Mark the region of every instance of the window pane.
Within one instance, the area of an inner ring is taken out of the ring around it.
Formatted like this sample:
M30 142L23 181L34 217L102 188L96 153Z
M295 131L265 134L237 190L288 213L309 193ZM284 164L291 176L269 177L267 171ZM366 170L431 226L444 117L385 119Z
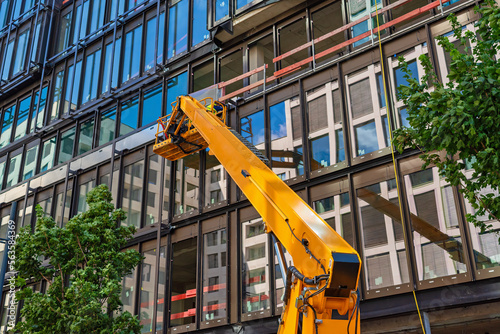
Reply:
M309 128L310 132L314 132L328 127L327 116L327 104L326 95L323 95L313 100L308 102L307 107L308 105L308 110Z
M226 288L227 278L227 270L225 259L227 252L227 243L219 243L223 234L225 234L226 229L222 229L204 235L203 252L203 274L202 321L223 318L227 316L226 298L227 292ZM216 259L221 261L214 261Z
M369 80L368 78L352 84L349 87L350 98L350 102L352 117L355 119L359 118L363 116L371 114L373 111L370 86Z
M246 5L251 3L254 0L237 0L237 9L239 9Z
M204 202L206 206L220 202L227 198L227 185L225 175L225 171L222 165L215 156L211 155L207 152L206 157L205 185L205 202Z
M63 227L69 220L70 209L72 196L72 189L69 189L66 193L66 202L64 202L64 193L58 193L56 196L56 206L54 218L55 221L58 226L62 223ZM63 213L63 209L64 211L64 216Z
M11 40L7 46L3 59L2 80L8 80L10 76L10 71L13 53L14 46L15 40Z
M215 0L215 21L217 21L229 15L229 1L223 0Z
M428 4L428 0L417 0L409 2L404 6L399 6L395 8L390 10L392 19L395 19L399 17L412 11L422 7ZM428 15L427 12L423 12L409 20L404 21L393 26L397 29L400 27L408 25L412 23L420 21L424 16ZM397 0L389 0L389 4L395 3ZM443 4L443 7L447 6L448 4L453 2L453 0L451 2Z
M171 304L170 311L170 327L195 323L196 319L196 299L197 257L197 237L172 244L173 251L172 266Z
M417 176L423 176L422 171L406 175L404 179L410 210L412 214L411 221L413 233L415 251L417 255L417 268L419 280L423 280L466 272L466 261L457 220L457 211L452 207L447 207L447 211L443 211L443 206L452 199L448 198L447 191L443 187L436 168L425 170L427 183L421 183L422 178Z
M25 99L19 102L18 108L16 126L14 141L25 136L27 128L31 104L31 96L30 96Z
M157 121L158 118L162 116L162 86L161 85L149 90L144 93L144 97L142 111L142 121L141 126L152 123Z
M307 38L306 25L306 19L299 19L299 20L284 27L279 29L279 52L281 55L298 47L308 42ZM280 62L282 69L288 66L307 58L308 56L308 49L304 49L287 57ZM308 67L310 65L306 64L301 67L302 68Z
M196 209L198 208L199 193L200 161L199 153L196 153L177 161L176 186L175 184L176 201L175 205L176 207L175 214L179 215Z
M145 60L144 62L145 66L144 70L146 71L155 67L156 66L155 57L155 46L157 38L156 30L157 26L157 19L158 18L154 17L147 21L146 28L146 41ZM158 51L160 51L160 45L158 45ZM160 21L160 24L164 23ZM157 41L160 42L160 40Z
M88 210L88 205L86 201L86 196L94 187L95 186L94 181L89 181L89 182L79 185L78 200L77 214L83 213L84 212Z
M212 61L207 62L194 68L193 71L193 91L196 92L203 89L208 87L214 84L214 65Z
M355 127L356 145L357 154L358 156L369 153L373 152L379 149L377 138L377 133L375 123L376 122L372 121Z
M122 204L122 209L127 213L127 218L121 221L122 226L128 226L132 225L139 229L141 222L141 210L144 170L144 161L140 161L124 167L124 173L123 189Z
M403 238L401 220L399 216L399 207L397 190L391 186L394 181L390 180L374 184L363 188L357 189L356 193L358 200L363 249L365 269L367 273L366 282L368 290L402 284L408 282L408 269L406 265L400 266L398 261L399 257L399 252L405 252L405 246ZM392 218L397 213L398 220Z
M55 119L59 118L59 113L63 87L63 81L65 72L66 71L62 70L56 74L55 79L54 89L53 96L53 100L50 118L51 123Z
M176 55L187 50L188 24L189 20L185 19L189 16L189 0L181 0L169 9L169 18L168 41L168 58L174 57Z
M5 188L8 188L18 183L19 175L21 167L22 153L22 152L10 158L9 164L8 168L7 181Z
M187 71L180 74L167 80L167 101L166 99L167 105L166 112L168 115L171 111L171 103L176 101L176 99L178 96L187 94L188 90L188 85L187 78L188 80Z
M83 154L84 153L92 149L94 123L94 122L93 118L81 124L80 129L79 139L78 146L78 150L77 155Z
M377 91L379 102L379 107L382 108L386 107L385 94L384 89L383 78L381 73L377 73L376 77L377 79Z
M123 66L122 82L125 82L139 75L140 73L140 66L142 43L142 25L135 28L127 33L125 39L124 53ZM115 57L115 61L117 60Z
M165 161L164 184L163 194L162 205L162 215L161 217L162 221L167 219L168 217L170 202L170 193L171 185L170 176L172 171L171 166L171 162L166 159L162 159Z
M156 327L156 331L158 332L162 330L164 325L165 303L166 305L165 296L165 289L167 273L166 270L166 247L162 246L160 249L160 263L158 281L158 297L157 304Z
M193 0L193 8L192 31L192 37L191 46L194 46L200 43L209 38L209 32L207 29L207 0Z
M141 326L142 325L141 333L148 333L153 332L152 328L154 304L154 286L156 267L156 249L147 251L142 254L144 257L141 264L141 274L140 289L139 312L138 312Z
M121 41L121 38L117 38L115 44L115 46L113 58L113 64L112 75L111 88L116 88L118 85L119 72L121 67L120 64Z
M83 3L82 12L81 22L81 26L79 30L79 38L80 40L87 36L87 28L89 20L89 0L85 0ZM77 29L78 25L75 25L75 30Z
M42 91L40 102L39 99L39 91L36 92L35 96L35 100L33 108L34 111L33 111L31 123L31 128L30 132L34 132L36 126L37 129L41 129L43 127L44 123L46 106L47 100L47 96L48 86L44 87ZM36 112L37 107L38 108L38 112Z
M395 81L396 91L399 96L399 87L400 85L409 86L408 80L404 77L406 74L402 72L402 68L398 68L394 70ZM419 80L418 79L418 70L416 60L415 60L408 62L408 69L411 73L411 78Z
M329 136L328 135L320 137L311 140L311 169L314 170L329 166L331 165L330 160L330 151Z
M269 276L268 236L264 233L252 233L252 226L256 228L262 224L262 219L258 218L253 220L242 223L242 273L242 313L246 313L264 310L270 308L269 298L270 294L270 290L268 278Z
M1 132L0 141L0 148L5 146L10 143L10 141L12 130L12 126L14 118L15 109L15 105L14 105L4 109Z
M243 74L243 54L241 50L228 55L223 57L220 61L220 81L222 82L227 81L236 77ZM224 88L226 94L233 92L243 87L243 79L229 85Z
M165 19L165 12L162 12L159 17L159 25L158 42L158 46L157 63L159 63L160 64L164 62L164 51L165 45L164 47L165 35L165 26L166 28Z
M56 147L56 141L57 137L53 137L53 138L46 140L43 144L42 155L40 169L41 172L48 170L53 167L55 155Z
M99 79L100 60L101 56L101 50L97 50L97 51L87 56L86 59L84 83L82 97L82 104L95 99L97 96L97 91Z
M127 313L127 311L133 315L134 313L134 309L136 297L136 290L137 272L136 268L132 273L124 277L122 283L122 291L121 300L123 304L122 311Z
M72 11L68 12L68 13L61 17L59 25L59 33L57 45L56 53L58 53L66 49L69 45L70 33L71 29L72 17Z
M92 11L91 16L90 27L89 32L93 32L100 28L104 23L104 18L106 6L106 0L93 0L92 3Z
M266 78L272 75L274 71L274 65L273 60L274 56L274 52L273 35L268 36L263 38L258 41L250 46L248 51L249 59L249 69L250 71L260 67L265 64L269 66L266 70ZM255 74L250 77L250 85L258 81L263 79L263 72L258 72L260 73Z
M22 33L18 38L18 43L16 47L16 55L14 61L14 65L13 74L16 74L21 71L24 70L25 66L25 61L26 59L29 40L28 39L30 31L28 28L27 30Z
M272 168L275 173L281 176L283 180L295 177L303 173L303 159L301 147L302 145L302 138L297 138L299 139L294 141L292 127L302 126L300 117L294 117L293 112L300 112L300 107L291 108L291 103L296 104L297 98L292 100L284 101L270 107L271 138L272 160ZM294 124L289 124L291 120Z
M337 1L313 13L312 17L314 38L316 39L342 26L343 24L341 2ZM341 43L345 41L344 35L342 32L335 35L315 44L315 55L325 50ZM334 52L338 54L345 51L345 47ZM336 54L328 56L331 57Z
M120 126L119 135L121 136L127 134L131 132L137 128L138 120L138 96L121 104Z
M105 92L109 91L110 80L111 76L111 69L112 53L113 43L111 42L105 46L104 62L102 78L102 83L101 93L105 94Z
M115 130L116 112L116 108L112 109L102 113L100 121L99 136L99 145L102 145L108 142L113 140L115 136Z
M75 127L74 127L69 130L68 130L61 135L61 139L58 160L58 164L63 163L69 160L73 157L73 149L75 138Z
M241 135L247 140L255 146L262 151L265 151L264 145L265 137L264 112L265 111L261 110L248 116L241 118L240 122L241 130Z
M6 25L8 18L8 14L9 2L11 1L3 1L0 5L0 28L2 28Z
M6 161L2 161L4 162L0 162L0 190L3 189L3 180L5 173L5 171Z
M145 218L145 225L154 223L159 222L159 208L160 204L161 174L161 162L158 155L154 154L149 157L148 172L147 179L148 181L146 187L147 192Z
M31 178L35 174L37 162L38 150L38 145L27 150L25 156L24 167L23 172L23 176L22 180L25 180Z

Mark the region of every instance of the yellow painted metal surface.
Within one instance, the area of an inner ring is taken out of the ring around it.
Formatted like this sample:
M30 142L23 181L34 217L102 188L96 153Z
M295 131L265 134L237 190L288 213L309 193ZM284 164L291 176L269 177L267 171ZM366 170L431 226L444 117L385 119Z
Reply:
M331 283L334 264L332 253L354 254L361 265L361 261L356 251L249 149L232 133L216 113L206 111L206 107L188 95L178 98L178 110L174 110L172 115L180 119L180 115L174 114L182 111L208 146L211 154L215 155L261 216L266 224L266 232L273 232L281 243L292 257L296 268L307 277L313 277L324 274L321 264L330 276ZM320 321L317 325L318 333L332 333L338 331L343 333L354 333L356 318L352 319L350 331L347 332L347 320L332 320L330 307L351 312L356 302L356 294L352 293L348 298L329 297L323 292L311 298L309 302L317 312L316 316ZM291 292L291 297L282 317L279 333L291 333L296 334L299 314L303 312L303 333L317 333L312 311L309 307L305 309L295 305L295 301L307 285L296 279ZM173 146L172 141L164 145L158 139L153 151L167 158L175 158L184 155L164 147ZM301 240L307 240L309 250L319 261L321 265L313 259L303 246ZM357 288L359 277L359 269L349 277Z

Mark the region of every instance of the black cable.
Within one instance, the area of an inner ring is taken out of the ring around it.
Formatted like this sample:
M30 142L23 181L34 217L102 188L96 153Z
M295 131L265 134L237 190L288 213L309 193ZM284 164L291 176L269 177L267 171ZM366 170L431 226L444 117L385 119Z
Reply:
M350 324L355 313L356 313L356 317L358 317L358 314L356 312L358 308L359 302L359 293L360 292L356 291L357 296L356 303L354 307L353 311L349 319L347 327L347 334L349 334L349 330ZM359 318L356 318L356 323L355 332L357 332L357 319Z
M295 234L288 221L288 219L285 219L285 221L295 239L300 243L302 244L305 249L306 253L312 257L321 267L324 273L326 274L326 270L322 263L316 258L304 243L304 242L299 239Z

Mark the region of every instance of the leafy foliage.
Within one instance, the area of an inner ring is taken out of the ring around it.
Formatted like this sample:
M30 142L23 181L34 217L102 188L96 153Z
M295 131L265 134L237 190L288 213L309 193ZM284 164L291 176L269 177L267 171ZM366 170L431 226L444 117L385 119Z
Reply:
M453 28L453 34L466 52L461 53L446 37L438 37L438 43L450 55L451 61L447 84L441 83L435 73L429 58L425 55L418 57L426 73L420 83L413 79L403 58L399 59L409 86L401 86L399 96L407 105L409 123L411 127L406 127L396 130L394 140L395 147L401 152L408 147L419 148L423 153L420 158L424 161L423 169L432 164L437 166L441 175L452 185L460 186L460 190L476 211L475 214L468 214L467 219L475 224L483 232L491 228L491 224L484 223L484 215L491 220L498 220L500 216L500 197L493 194L498 192L500 184L500 67L497 60L500 49L500 9L494 1L488 0L481 6L474 9L482 16L475 24L477 33L463 30L456 17L451 14L448 19ZM464 172L467 162L471 164L473 171L472 178L467 178ZM444 152L447 154L439 154L435 152Z
M88 211L75 216L62 228L58 228L52 217L45 217L40 206L36 207L37 221L35 230L32 234L29 227L22 230L16 241L16 259L15 268L19 273L17 284L22 287L26 285L26 280L45 281L47 288L44 294L36 293L30 288L24 288L16 294L17 300L25 300L21 313L25 319L16 325L15 330L24 333L140 333L139 320L128 312L121 312L122 303L120 299L123 277L131 272L140 262L142 257L136 250L120 251L135 232L135 227L117 227L118 221L126 218L125 212L120 209L115 210L111 200L111 194L106 186L100 185L88 193L86 200L89 206Z

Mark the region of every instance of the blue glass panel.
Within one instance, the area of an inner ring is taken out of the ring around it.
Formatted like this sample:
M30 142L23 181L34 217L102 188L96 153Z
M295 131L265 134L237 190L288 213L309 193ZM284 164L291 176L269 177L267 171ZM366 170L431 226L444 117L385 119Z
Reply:
M97 51L87 56L86 60L85 71L84 84L82 94L82 103L85 103L96 98L97 96L97 86L99 78L99 72L101 52L102 51L98 50Z
M145 62L144 60L145 66L144 70L146 71L155 67L156 63L155 62L155 54L156 34L156 30L157 22L156 17L154 17L147 21L146 27L146 31ZM161 45L158 45L159 50Z
M174 56L187 50L188 24L189 20L187 20L189 13L189 0L181 0L176 4L169 9L169 19L168 42L168 50L167 52L168 58L174 57Z
M102 80L101 93L104 93L103 94L109 90L111 74L111 69L112 53L113 43L111 42L105 46L104 64L103 69Z
M237 0L237 9L239 9L248 4L252 2L254 0Z
M53 102L51 110L50 121L54 121L53 120L58 118L59 114L60 104L62 96L63 82L65 70L61 70L61 71L56 74L56 75L53 94Z
M405 74L400 67L395 70L395 83L397 94L399 94L399 87L400 85L409 86L408 80L404 77L406 75ZM419 80L418 79L418 71L417 64L415 60L408 62L408 69L410 73L411 78Z
M125 102L121 104L120 126L119 133L120 136L127 134L131 132L137 128L138 120L138 96Z
M6 187L7 188L17 184L18 182L21 165L22 153L19 153L19 154L11 158L9 163Z
M28 28L27 30L20 35L18 39L18 43L16 47L16 55L14 61L14 65L13 74L16 74L21 71L24 70L25 66L25 60L27 55L28 45L28 39L30 31Z
M73 35L73 44L76 44L78 40L81 23L82 6L80 5L78 5L76 9L74 30Z
M81 81L81 76L82 62L81 60L76 63L74 77L72 92L71 105L71 110L76 110L78 106L78 99Z
M5 26L7 22L8 14L9 1L3 1L0 5L0 28L4 28L2 27Z
M104 23L104 18L106 6L106 0L93 0L92 9L90 28L88 31L93 32L99 29Z
M377 88L379 103L380 108L384 108L386 105L384 89L383 80L381 73L378 73L377 76Z
M32 117L31 126L31 132L34 132L35 128L35 124L38 129L42 129L44 121L46 107L48 86L42 89L41 99L39 102L39 91L36 92L35 96L35 100L33 108L34 109ZM38 112L37 110L38 107Z
M165 14L164 12L160 14L159 26L158 43L158 47L157 62L159 63L163 63L164 59L163 54L164 54L164 50L165 30Z
M167 109L166 113L169 114L171 111L171 103L175 101L178 96L187 94L188 90L187 83L187 72L183 72L177 76L167 80Z
M152 123L157 121L157 120L162 114L162 86L160 85L145 92L142 113L142 121L141 126Z
M215 5L215 21L217 21L229 15L229 1L227 0L216 0Z
M192 33L192 38L191 45L193 46L198 44L209 38L209 32L207 29L207 0L194 0L193 8Z
M12 40L8 45L3 59L2 80L7 80L10 76L10 70L13 53L14 45L15 40Z
M120 38L116 40L114 53L113 60L112 81L111 86L112 88L116 88L118 84L118 80L120 65L120 60L121 42L121 38Z
M311 140L311 144L312 158L315 163L322 167L326 167L330 166L330 155L329 140L329 136L328 135Z
M31 102L31 97L27 97L19 103L18 108L16 125L15 130L15 135L14 140L16 140L26 135L26 131L27 129L30 110Z
M304 163L302 158L303 156L303 151L301 146L295 148L295 151L301 158L297 165L297 171L298 175L303 175L304 173Z
M122 0L111 0L110 20L110 21L115 19L117 16L118 15L123 14L125 11L125 6L126 2Z
M69 112L70 106L70 101L71 89L73 81L74 73L74 66L72 65L68 67L68 74L67 81L65 85L65 99L63 109L63 114L67 114Z
M125 39L124 55L123 70L122 82L125 82L133 78L138 76L140 72L140 61L142 45L142 25L141 25L127 33Z
M79 32L79 38L82 39L87 35L87 28L89 20L89 0L85 0L83 4L82 13L81 26Z
M345 160L345 152L344 143L343 130L336 130L336 134L337 158L337 162L340 162Z
M285 103L284 101L280 103L270 107L270 114L271 136L271 140L273 140L287 136L286 120L285 107Z
M356 145L357 155L359 156L375 151L379 149L376 128L375 123L376 122L372 121L355 127Z
M407 108L405 107L399 109L400 119L401 125L407 127L411 127L408 120L408 115Z
M264 110L257 112L245 117L241 118L240 122L241 130L241 135L251 143L256 146L265 142L265 138Z
M388 120L387 116L382 116L382 124L384 133L384 137L385 147L389 147L390 145L390 137Z
M368 21L366 20L356 25L352 28L352 32L353 36L354 37L358 36L368 31ZM352 46L356 47L360 45L369 41L369 37L366 37L352 44L354 45Z
M0 139L0 148L5 147L9 142L10 144L10 139L12 131L12 127L14 118L15 111L15 107L14 105L5 109L4 109L1 132Z
M102 145L108 142L113 140L115 136L115 128L116 112L116 108L104 112L101 116L99 132L99 145Z

